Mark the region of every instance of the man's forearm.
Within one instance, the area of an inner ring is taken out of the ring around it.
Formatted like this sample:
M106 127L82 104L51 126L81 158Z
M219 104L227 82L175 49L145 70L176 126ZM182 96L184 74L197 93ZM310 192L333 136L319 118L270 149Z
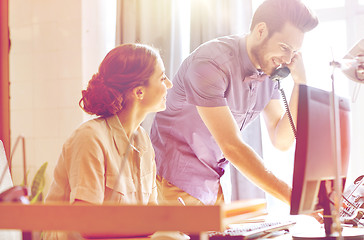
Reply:
M265 167L263 163L261 158L255 152L255 151L248 146L244 144L244 146L240 147L234 151L232 151L225 156L237 169L251 181L256 185L266 192L286 203L290 205L291 191L291 187L286 183L280 179L275 176L272 172Z

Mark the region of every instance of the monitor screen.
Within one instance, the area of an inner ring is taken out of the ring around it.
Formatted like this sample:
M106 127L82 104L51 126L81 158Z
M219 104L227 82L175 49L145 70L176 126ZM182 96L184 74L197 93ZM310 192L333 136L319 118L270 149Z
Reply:
M318 197L321 185L324 184L329 193L333 186L333 181L336 177L336 166L332 144L331 117L330 103L331 93L323 90L308 86L300 85L299 90L299 97L297 119L297 134L293 178L291 205L291 214L309 214L322 207L318 205L319 201ZM345 180L348 167L350 148L350 104L348 99L336 96L338 97L338 104L341 144L341 177Z

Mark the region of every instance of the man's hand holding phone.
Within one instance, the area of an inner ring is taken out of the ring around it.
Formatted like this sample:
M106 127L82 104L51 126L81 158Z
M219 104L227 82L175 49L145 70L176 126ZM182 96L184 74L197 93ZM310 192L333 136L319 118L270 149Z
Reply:
M292 78L294 80L295 84L306 84L306 75L303 61L302 54L301 52L296 52L298 53L295 53L290 63L286 65L286 66L290 69Z

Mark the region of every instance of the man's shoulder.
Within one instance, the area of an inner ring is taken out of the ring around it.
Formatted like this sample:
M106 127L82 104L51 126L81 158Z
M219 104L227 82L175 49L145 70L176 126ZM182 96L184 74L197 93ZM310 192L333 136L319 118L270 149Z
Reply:
M218 49L220 48L223 49L236 49L236 47L240 45L238 44L245 39L246 35L231 35L227 36L224 36L213 39L202 44L201 45L197 50L214 47Z
M239 54L239 50L242 45L242 41L244 41L245 35L232 35L228 36L225 36L213 39L200 45L193 53L193 59L207 59L215 61L217 63L221 64L234 58Z

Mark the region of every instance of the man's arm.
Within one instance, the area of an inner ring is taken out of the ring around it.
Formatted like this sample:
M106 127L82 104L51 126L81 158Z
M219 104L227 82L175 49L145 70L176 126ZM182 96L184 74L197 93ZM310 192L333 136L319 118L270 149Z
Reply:
M291 189L286 183L279 179L264 166L260 157L247 145L243 141L238 127L232 115L230 110L227 106L219 107L197 107L199 114L225 156L237 169L259 187L268 193L288 204L290 203Z
M268 104L263 111L263 115L268 131L270 138L272 142L275 147L281 150L287 150L291 146L294 141L294 136L289 120L288 116L280 101L281 100L273 99ZM290 98L289 107L295 126L297 125L297 112L298 106L299 84L306 84L306 76L301 53L296 53L291 62L288 66L291 71L291 75L294 81L294 86Z

